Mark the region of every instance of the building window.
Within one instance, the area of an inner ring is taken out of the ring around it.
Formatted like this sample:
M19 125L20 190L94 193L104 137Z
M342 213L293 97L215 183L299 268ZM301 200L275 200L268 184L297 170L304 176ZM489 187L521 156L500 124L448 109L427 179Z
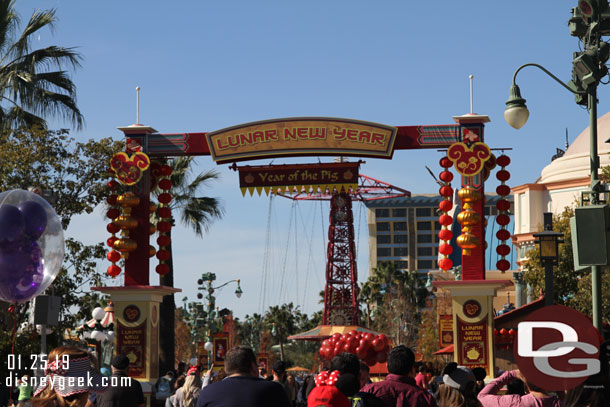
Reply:
M408 235L394 235L393 239L394 241L394 243L408 243Z
M435 229L437 232L441 230L442 226L437 220L435 223Z
M377 256L380 257L390 257L391 255L391 249L389 248L377 248Z
M377 225L377 231L390 231L390 223L388 222L378 222Z
M417 250L417 255L420 256L432 256L433 254L433 248L431 247L418 247Z
M394 261L395 264L398 269L408 269L408 261Z
M397 247L399 248L394 248L394 256L408 256L408 247Z
M417 243L432 243L432 236L434 235L427 234L423 234L421 235L417 235Z
M407 223L405 222L394 222L393 225L393 230L396 231L407 231Z
M406 217L406 209L404 208L401 208L397 209L393 209L393 217Z
M418 263L418 269L432 269L434 261L432 260L418 260L417 265Z
M416 208L416 217L428 217L432 216L431 213L431 209L433 208Z
M378 235L377 238L377 244L386 244L391 243L391 236L389 235Z
M385 218L389 217L389 209L385 209L385 208L383 209L376 209L375 211L376 217L381 218Z
M428 221L423 221L425 222L417 222L417 229L418 231L425 230L427 231L432 230L432 223Z
M435 233L434 237L434 241L435 243L439 243L440 241L440 239L437 233L436 235Z

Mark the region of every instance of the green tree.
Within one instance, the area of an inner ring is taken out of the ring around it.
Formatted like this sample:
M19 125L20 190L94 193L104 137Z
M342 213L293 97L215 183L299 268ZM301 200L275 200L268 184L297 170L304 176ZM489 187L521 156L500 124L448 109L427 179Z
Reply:
M92 212L107 196L105 185L107 163L112 155L123 148L123 142L116 142L109 138L97 141L77 142L65 131L48 131L38 128L34 130L0 131L0 163L0 190L39 188L50 192L49 198L65 229L73 216ZM97 305L105 305L98 294L88 292L88 286L101 285L106 276L97 271L99 262L105 260L105 249L102 243L95 245L86 245L74 238L66 238L64 264L48 292L61 297L60 321L55 333L48 338L49 349L58 344L65 329L73 329L84 320L90 319L91 311ZM10 340L13 324L13 315L18 327L27 319L27 304L18 306L16 314L8 314L8 303L0 303L0 355L10 354ZM18 337L16 351L29 358L30 354L39 352L40 341L21 340L25 333Z
M293 303L283 304L280 306L271 306L265 314L264 319L266 326L272 333L273 337L277 339L280 346L280 359L284 360L285 356L284 351L284 345L289 335L296 333L297 327L297 320L295 316L298 311L298 307L294 307Z
M208 230L213 221L222 217L223 213L222 204L218 198L197 196L204 187L208 186L210 182L219 179L219 174L213 170L200 173L191 180L193 157L179 157L168 163L172 168L170 179L172 183L171 193L172 199L170 206L172 213L171 224L176 225L176 214L180 213L179 218L182 224L192 229L198 237L202 237L204 231ZM160 307L160 331L169 333L160 337L160 371L165 372L174 368L175 361L174 357L175 339L174 331L175 317L175 301L173 294L164 297ZM171 242L167 249L172 254L168 261L169 271L166 275L160 276L160 283L165 286L174 287L174 275L172 246ZM168 235L171 237L171 230Z
M84 120L76 104L76 88L64 67L77 68L80 64L81 56L72 48L50 46L39 49L32 49L32 41L40 31L46 28L53 29L56 21L55 10L34 11L22 31L19 33L20 20L15 8L15 0L0 0L0 129L16 128L22 126L31 127L35 125L46 128L45 116L57 116L81 128Z

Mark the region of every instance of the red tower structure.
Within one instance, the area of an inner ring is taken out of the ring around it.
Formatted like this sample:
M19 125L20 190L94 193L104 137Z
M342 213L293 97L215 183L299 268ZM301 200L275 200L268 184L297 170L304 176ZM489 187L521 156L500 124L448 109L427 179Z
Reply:
M330 200L330 208L327 251L326 279L322 325L335 325L342 326L359 325L358 279L354 233L354 223L352 207L353 200L362 201L399 197L410 196L410 192L379 180L360 174L357 189L348 191L315 193L300 192L293 195L277 193L281 196L296 200Z

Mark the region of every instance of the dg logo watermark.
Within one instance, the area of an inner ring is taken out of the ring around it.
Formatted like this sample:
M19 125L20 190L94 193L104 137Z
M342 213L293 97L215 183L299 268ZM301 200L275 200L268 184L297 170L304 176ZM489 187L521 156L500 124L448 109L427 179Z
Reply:
M515 360L521 372L530 383L547 390L568 390L581 384L590 376L599 372L601 368L599 358L601 337L596 329L585 315L569 307L558 305L544 307L534 312L518 324L516 341L514 345L514 352Z

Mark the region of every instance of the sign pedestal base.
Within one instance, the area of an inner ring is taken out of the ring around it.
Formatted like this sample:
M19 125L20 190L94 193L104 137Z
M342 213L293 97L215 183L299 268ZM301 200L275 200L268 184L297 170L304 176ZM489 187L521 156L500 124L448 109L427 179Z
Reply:
M129 376L140 381L146 400L147 407L151 405L151 399L154 385L158 379L159 375L159 308L164 296L173 294L182 290L164 286L127 286L123 287L92 287L92 289L110 295L113 302L115 319L114 326L115 335L114 344L115 354L123 354L130 359Z
M433 285L450 290L452 298L452 305L454 341L454 360L460 365L470 368L483 367L487 373L487 379L493 378L495 374L493 323L493 300L498 289L512 285L512 280L467 280L465 281L434 281Z

